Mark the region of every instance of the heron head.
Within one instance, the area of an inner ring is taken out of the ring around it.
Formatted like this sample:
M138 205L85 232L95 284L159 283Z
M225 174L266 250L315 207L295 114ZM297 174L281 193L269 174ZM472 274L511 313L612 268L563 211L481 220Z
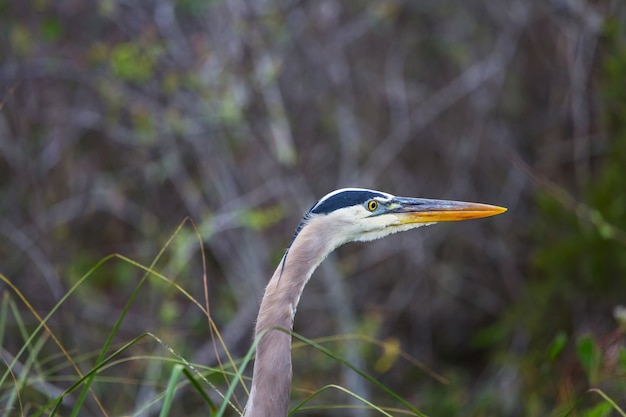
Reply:
M320 199L309 211L304 219L305 224L318 223L317 228L322 226L319 222L324 222L324 226L333 228L332 235L336 237L336 246L352 241L367 241L377 239L390 234L444 221L458 221L491 216L503 213L507 209L492 205L446 200L441 200L418 198L399 197L383 192L365 189L349 188L335 191Z

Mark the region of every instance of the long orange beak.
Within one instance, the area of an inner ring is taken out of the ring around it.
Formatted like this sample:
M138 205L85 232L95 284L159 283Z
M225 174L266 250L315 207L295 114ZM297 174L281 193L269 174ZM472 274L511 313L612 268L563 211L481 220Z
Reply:
M457 221L473 219L492 216L500 214L508 210L502 207L486 204L456 201L415 198L397 197L392 200L390 213L399 214L401 223L428 223L448 221Z

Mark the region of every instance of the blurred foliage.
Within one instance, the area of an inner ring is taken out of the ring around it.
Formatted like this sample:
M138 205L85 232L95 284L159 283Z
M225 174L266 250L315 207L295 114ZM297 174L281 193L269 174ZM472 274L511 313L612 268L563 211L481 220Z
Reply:
M153 78L153 69L155 65L155 61L158 57L159 52L156 46L143 51L141 46L133 42L127 42L115 46L111 51L110 57L111 67L114 75L124 81L130 81L139 82L146 81Z
M610 19L605 24L603 49L599 66L602 75L599 89L602 115L600 119L604 135L612 138L606 157L599 163L579 199L583 203L573 204L574 199L563 198L563 192L549 185L537 195L537 215L532 227L535 242L531 259L529 278L524 294L506 311L499 323L481 333L486 340L508 357L505 361L518 369L523 376L526 397L544 405L525 415L545 415L552 407L581 399L590 387L602 387L623 402L626 389L626 368L620 358L626 354L626 327L619 323L615 311L625 304L626 284L626 257L622 256L626 248L626 197L625 191L626 141L626 26L622 20ZM579 410L585 416L613 415L613 407L597 397L599 403Z
M620 305L626 304L626 175L626 10L622 0L385 1L191 0L69 2L0 0L0 272L12 281L41 316L51 311L50 328L83 370L90 369L118 317L125 317L113 340L116 348L148 331L161 339L140 340L125 351L125 365L108 368L92 387L111 414L130 414L145 406L151 416L159 412L149 404L180 374L160 357L181 355L201 368L227 362L202 313L182 289L204 307L204 295L231 354L240 359L248 352L259 296L306 209L324 193L343 186L375 187L396 194L483 201L509 207L508 213L495 219L432 228L363 245L348 245L327 260L306 289L296 320L296 331L308 337L360 333L381 341L376 345L346 337L331 348L379 378L430 416L475 416L616 415L615 408L592 388L597 388L623 406L626 402L626 351ZM17 392L6 387L20 386L25 411L76 382L76 371L46 333L17 362L23 374L0 387L0 408ZM339 383L383 406L398 407L330 358L305 348L294 350L294 402L327 383ZM4 364L20 349L39 321L5 286L1 286L0 335ZM169 403L172 415L206 415L207 401L187 384ZM107 254L118 253L146 266L164 249L154 269L173 282L153 277L143 283L127 313L124 308L145 273L137 264L112 258L90 272ZM319 397L320 404L342 404L350 400L330 390ZM207 378L221 388L227 384L222 373L207 371ZM61 305L57 304L79 280L86 281ZM99 407L92 398L85 407L95 416ZM201 381L215 403L221 399ZM63 415L77 396L70 395Z

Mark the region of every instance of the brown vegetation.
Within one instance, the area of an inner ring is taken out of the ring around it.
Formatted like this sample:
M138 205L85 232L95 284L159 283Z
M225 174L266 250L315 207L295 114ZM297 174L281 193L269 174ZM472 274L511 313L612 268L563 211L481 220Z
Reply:
M428 228L365 245L351 243L325 262L305 292L294 329L308 338L360 332L401 348L450 380L446 385L400 359L374 371L383 352L359 341L345 340L331 349L369 371L429 415L540 416L579 398L591 387L602 388L623 404L626 367L623 330L612 317L614 307L625 302L626 181L621 178L626 160L626 9L621 1L610 0L333 1L160 0L156 1L46 1L0 2L0 272L13 282L42 316L52 309L71 286L103 257L116 252L147 266L186 216L196 221L204 242L211 310L233 357L242 357L248 348L261 293L303 213L319 197L336 188L357 185L403 195L485 202L509 207L509 213L494 219ZM143 273L126 262L106 262L51 318L50 327L75 355L98 351ZM156 280L139 293L114 340L122 343L148 330L192 362L217 365L203 314L176 290ZM353 373L305 348L294 351L294 399L327 383L339 383L376 402L378 392ZM204 295L202 257L191 227L185 226L156 268L201 301ZM166 381L167 371L139 361L110 375L137 378L137 385L110 384L101 395L111 415L129 413L151 388L140 382L151 370ZM25 343L17 324L9 320L1 347L4 362ZM200 415L207 406L191 394L180 397L179 415ZM148 342L134 347L132 354L167 351ZM329 393L318 403L349 402L343 394ZM53 359L59 349L48 342L39 358ZM597 366L593 358L610 350L611 363ZM27 328L38 324L18 300ZM74 372L51 369L44 373L60 377ZM54 386L67 389L67 381L49 381Z

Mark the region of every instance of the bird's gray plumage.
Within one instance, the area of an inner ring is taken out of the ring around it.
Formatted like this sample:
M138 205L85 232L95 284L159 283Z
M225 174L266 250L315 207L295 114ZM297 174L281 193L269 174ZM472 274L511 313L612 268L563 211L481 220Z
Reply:
M288 413L292 373L291 356L291 332L298 303L303 290L314 271L330 252L342 244L352 241L367 241L383 237L390 234L442 221L462 220L489 216L501 213L506 209L483 204L398 197L380 191L352 188L334 191L321 199L307 212L296 230L293 239L280 264L267 285L260 307L255 330L255 337L260 339L257 344L250 395L244 413L244 417L285 417Z

